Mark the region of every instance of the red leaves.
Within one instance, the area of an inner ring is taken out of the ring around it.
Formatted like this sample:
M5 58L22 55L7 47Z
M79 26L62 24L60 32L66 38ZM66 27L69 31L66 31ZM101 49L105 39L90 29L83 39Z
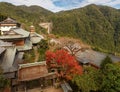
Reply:
M51 52L52 51L47 51L46 54L46 61L49 62L55 59L55 53Z
M47 65L48 63L49 67L52 67L54 62L54 64L57 64L55 65L59 67L60 65L60 70L58 70L62 73L58 73L63 77L66 77L67 79L71 79L73 75L78 74L82 74L82 67L79 65L74 56L70 55L67 51L63 50L58 50L55 52L47 51L46 53L46 57Z

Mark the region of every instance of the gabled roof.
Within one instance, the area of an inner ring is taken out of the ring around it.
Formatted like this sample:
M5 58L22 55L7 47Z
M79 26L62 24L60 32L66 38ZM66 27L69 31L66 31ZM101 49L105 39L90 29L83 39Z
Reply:
M0 24L16 24L18 22L14 20L13 19L8 17L8 18L0 22Z
M29 67L40 65L46 65L46 61L41 61L43 62L36 62L32 63L22 64L19 65L19 69Z
M15 28L11 30L13 30L13 31L19 34L25 36L23 37L28 37L30 33L30 32L27 31L21 28Z

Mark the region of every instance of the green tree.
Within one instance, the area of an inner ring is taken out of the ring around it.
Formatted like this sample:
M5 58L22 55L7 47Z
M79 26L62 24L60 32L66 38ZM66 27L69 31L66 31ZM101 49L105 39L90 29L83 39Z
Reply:
M43 48L41 49L47 50L49 48L48 41L43 39L39 42L38 48Z
M103 59L100 65L101 70L104 70L104 67L107 65L105 64L109 64L113 63L113 62L109 56L106 56L105 59Z
M78 89L82 91L83 92L97 91L99 88L99 77L100 73L99 75L99 70L96 69L92 67L85 67L85 73L82 75L81 76L77 75L73 78L72 82L78 86Z
M35 54L33 49L27 52L25 52L23 57L24 59L24 63L28 63L32 62L30 63L34 62L35 58Z
M49 48L48 41L43 39L39 42L38 49L40 57L39 55L39 61L44 60L45 60L45 53Z
M119 92L120 90L120 65L118 64L109 64L105 65L104 71L101 78L102 79L101 86L101 91L104 92Z

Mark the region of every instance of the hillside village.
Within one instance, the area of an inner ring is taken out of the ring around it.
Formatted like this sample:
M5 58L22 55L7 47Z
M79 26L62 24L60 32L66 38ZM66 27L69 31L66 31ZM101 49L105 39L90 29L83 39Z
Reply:
M11 82L11 84L10 84L12 87L18 85L18 81L20 84L20 82L22 83L29 80L37 79L43 77L43 78L46 77L54 76L56 74L52 73L48 73L48 72L45 61L41 62L30 63L26 64L21 64L23 63L23 59L24 53L29 52L32 48L33 50L34 45L37 45L41 40L45 38L43 36L36 33L33 26L30 27L30 31L27 31L21 28L19 23L16 23L18 22L10 18L8 18L1 22L0 23L0 29L1 33L0 38L0 64L3 71L3 73L5 78L9 78ZM39 71L39 67L43 69L38 72L34 70L34 67L38 68ZM28 71L28 69L32 69L32 71L30 70L29 74L23 75L28 72L24 72L27 71ZM33 71L33 75L36 74L36 76L31 76L31 72ZM27 77L29 76L30 78ZM27 79L24 78L26 77ZM33 66L33 70L32 68ZM18 25L19 24L19 27ZM34 73L35 72L37 73Z
M36 55L39 45L39 44L41 41L41 40L45 39L43 36L35 32L35 29L33 25L31 26L29 31L27 31L22 28L20 23L13 19L8 17L8 18L0 22L0 34L1 32L0 39L0 65L2 70L3 76L6 80L7 78L10 83L9 85L10 87L10 92L19 92L22 90L26 92L27 90L27 85L30 85L27 82L34 80L40 81L39 87L40 86L41 88L43 84L44 88L45 86L50 85L54 85L57 78L56 72L51 72L49 71L47 66L46 61L38 61L38 57ZM37 58L37 60L33 58L28 57L28 61L26 63L25 54L27 53L31 54L35 54L33 57ZM52 39L51 38L50 43L59 44L60 42L54 39ZM50 80L52 84L48 84L48 83ZM35 50L35 52L31 52L31 50ZM48 27L48 33L50 32ZM46 23L45 25L46 28ZM44 25L42 25L43 26L44 28ZM32 59L33 59L35 60L31 60ZM32 61L32 63L30 62Z
M45 26L47 25L51 25L49 26L53 25L48 23L46 24L42 24L41 22L40 26L47 28L49 40L48 43L45 42L47 38L40 34L38 34L35 30L35 28L32 24L29 29L30 30L26 30L22 28L20 23L19 23L14 19L8 17L8 18L0 22L0 65L3 76L6 79L8 79L10 88L9 92L29 92L28 89L32 88L32 86L36 87L40 87L40 90L46 88L50 86L59 87L61 88L61 92L77 92L74 88L69 85L72 84L70 80L73 78L75 80L73 80L79 88L79 86L76 79L74 78L79 78L79 76L73 77L76 75L85 75L88 71L88 75L90 71L92 68L93 74L89 76L87 77L89 77L94 75L95 71L101 69L101 64L103 59L106 58L108 59L108 63L110 61L116 62L114 63L119 63L120 59L120 58L112 55L109 55L109 57L106 57L107 55L103 53L103 54L94 51L88 46L81 46L80 42L69 39L70 38L61 40L54 37L52 37L52 33L50 36L51 29L48 29L50 28ZM100 89L90 87L91 89L89 90L93 90L96 92L98 91L95 91ZM43 59L40 59L39 55L42 56L41 52L42 53L44 54ZM33 85L35 80L36 84L37 85ZM85 90L83 89L85 88L81 89L78 88L78 90ZM46 44L50 46L49 47L45 46ZM84 92L91 92L89 91L81 91ZM50 47L55 47L51 49L50 51ZM32 80L33 84L29 82ZM40 48L44 48L45 50L40 49ZM84 81L83 77L80 78ZM90 86L88 82L87 86ZM43 92L45 91L41 91L39 92ZM105 92L109 92L111 91L107 91ZM63 63L58 63L61 62ZM118 72L120 71L115 71Z

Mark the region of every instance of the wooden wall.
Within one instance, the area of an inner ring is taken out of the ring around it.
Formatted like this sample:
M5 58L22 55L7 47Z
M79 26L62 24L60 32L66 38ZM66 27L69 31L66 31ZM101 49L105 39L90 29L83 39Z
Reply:
M16 46L23 46L24 44L24 39L20 40L17 40L13 41L13 44L16 44Z
M21 81L25 81L35 79L46 76L48 73L48 71L46 65L36 65L38 66L34 66L22 68L18 70L18 80Z

